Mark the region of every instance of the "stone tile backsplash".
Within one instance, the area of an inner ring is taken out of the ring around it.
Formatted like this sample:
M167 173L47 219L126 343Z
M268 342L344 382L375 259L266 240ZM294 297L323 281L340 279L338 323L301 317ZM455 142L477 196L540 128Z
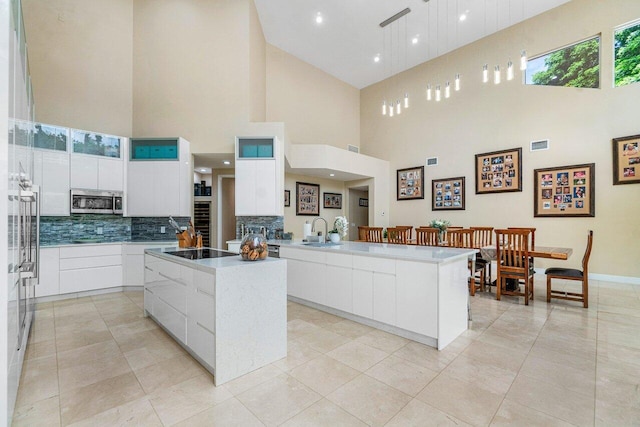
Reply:
M143 218L139 217L124 217L117 215L104 215L88 214L86 215L73 215L62 217L53 217L47 216L41 217L40 226L40 241L42 246L48 246L64 244L71 244L78 240L89 239L97 239L102 242L143 241L169 241L175 239L175 234L168 222L168 217ZM189 218L179 218L174 218L181 227L188 224ZM164 234L160 232L160 226L165 226L167 230ZM102 234L98 234L98 228L102 227Z
M244 225L245 233L248 233L247 229L254 233L260 233L261 227L266 227L267 239L271 239L275 238L276 230L282 230L284 227L284 217L280 216L238 216L236 219L236 239L242 239L242 225Z

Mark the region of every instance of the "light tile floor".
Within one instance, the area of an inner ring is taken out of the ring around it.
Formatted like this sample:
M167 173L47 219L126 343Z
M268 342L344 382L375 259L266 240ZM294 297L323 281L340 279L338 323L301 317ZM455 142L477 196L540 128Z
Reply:
M441 351L294 303L288 304L289 357L217 388L213 386L212 377L151 320L143 317L141 292L125 292L39 304L30 338L14 418L14 426L115 426L119 425L162 426L321 426L538 425L619 426L640 424L640 286L591 281L589 310L578 304L559 300L546 304L543 276L536 281L537 296L530 306L524 306L521 299L506 297L496 302L493 293L481 293L472 298L473 321L468 331Z

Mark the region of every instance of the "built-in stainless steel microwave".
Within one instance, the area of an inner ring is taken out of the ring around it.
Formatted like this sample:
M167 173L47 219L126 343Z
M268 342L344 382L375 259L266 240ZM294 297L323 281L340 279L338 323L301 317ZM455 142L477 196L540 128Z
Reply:
M104 191L81 189L71 189L71 214L84 214L88 213L101 214L123 214L123 192L113 191Z

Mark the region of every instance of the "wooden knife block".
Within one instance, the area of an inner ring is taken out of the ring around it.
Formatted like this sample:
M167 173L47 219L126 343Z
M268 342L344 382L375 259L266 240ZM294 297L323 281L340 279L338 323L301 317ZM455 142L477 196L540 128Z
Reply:
M189 234L186 230L181 233L176 233L176 237L178 240L178 246L181 248L186 248L194 246L192 243L192 239L191 239Z

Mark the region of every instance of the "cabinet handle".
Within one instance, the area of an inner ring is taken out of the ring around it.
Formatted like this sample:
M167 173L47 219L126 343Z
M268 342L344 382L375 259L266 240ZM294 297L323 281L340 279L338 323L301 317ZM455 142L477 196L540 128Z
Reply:
M213 335L215 335L215 333L214 332L210 330L199 322L197 321L196 320L196 324L203 329L207 331Z
M208 296L212 298L216 298L211 293L204 291L199 288L196 288L196 292L201 293Z
M152 272L155 271L150 268L146 266L145 267L144 266L145 270L152 271Z
M170 277L164 274L159 272L158 274L163 277L173 282L185 287L187 286L187 284L177 279L173 278Z

